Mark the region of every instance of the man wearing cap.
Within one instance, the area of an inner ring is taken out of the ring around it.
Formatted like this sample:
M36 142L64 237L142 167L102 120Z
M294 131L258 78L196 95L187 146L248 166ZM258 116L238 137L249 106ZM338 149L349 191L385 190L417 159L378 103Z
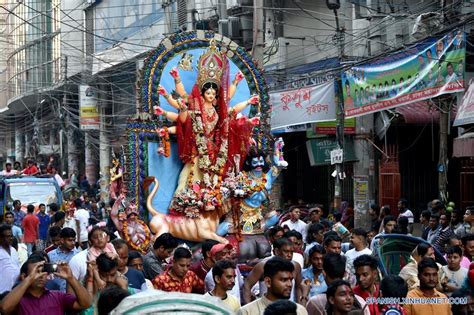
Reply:
M218 242L214 240L207 240L202 243L201 248L202 259L199 259L201 260L195 262L189 269L195 273L200 279L204 281L205 278L210 269L214 266L214 262L212 258L210 253L213 246L217 244L218 244Z
M31 160L28 160L28 166L20 172L24 175L33 176L39 174L39 170L38 169L34 164L35 163Z
M219 243L213 246L210 251L210 256L214 263L214 264L222 260L232 260L233 249L232 245ZM238 267L235 267L235 283L230 293L240 299L241 295L241 288L243 285L243 278ZM214 290L215 285L212 272L212 267L207 274L205 278L205 288L206 292Z
M309 218L312 224L322 223L321 221L321 217L323 213L322 207L318 205L314 207L309 209Z

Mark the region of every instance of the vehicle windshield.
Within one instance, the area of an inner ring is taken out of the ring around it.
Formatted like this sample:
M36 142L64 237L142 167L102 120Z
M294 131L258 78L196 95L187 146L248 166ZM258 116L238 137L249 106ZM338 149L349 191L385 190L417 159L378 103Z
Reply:
M43 203L45 204L58 203L58 197L56 187L53 183L35 182L26 182L24 183L12 183L8 184L6 193L9 203L15 200L20 200L22 204L38 204Z

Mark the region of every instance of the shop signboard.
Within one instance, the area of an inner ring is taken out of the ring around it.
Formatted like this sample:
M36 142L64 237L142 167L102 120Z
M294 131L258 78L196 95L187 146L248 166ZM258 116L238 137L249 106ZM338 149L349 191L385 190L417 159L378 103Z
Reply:
M79 88L80 96L79 94L80 110L80 129L85 130L99 130L100 124L100 120L99 113L97 107L97 101L96 91L91 86L85 85L81 85Z
M330 82L320 85L270 92L270 104L272 105L271 126L271 130L280 129L289 126L300 125L313 122L334 120L336 118L335 105L335 91L334 82Z
M321 138L308 139L306 144L311 167L312 166L331 165L331 151L332 151L338 148L338 145L335 137L319 137ZM357 161L354 152L353 141L350 137L346 137L344 143L343 157L343 161L346 162Z

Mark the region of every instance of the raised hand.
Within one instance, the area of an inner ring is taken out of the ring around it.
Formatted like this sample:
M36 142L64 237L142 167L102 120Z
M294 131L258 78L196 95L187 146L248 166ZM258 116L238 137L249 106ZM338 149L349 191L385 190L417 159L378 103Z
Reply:
M88 261L87 264L87 272L90 277L93 277L94 273L94 272L97 268L96 263L95 261Z
M251 124L254 125L254 126L259 124L260 122L260 117L256 116L257 117L252 117L250 120Z
M158 115L163 115L165 111L159 106L155 106L153 107L155 115L160 116Z
M179 78L179 74L178 69L177 67L173 67L170 72L169 72L171 76L175 79Z
M168 95L168 94L166 90L163 86L159 85L158 89L158 93L161 95L165 96Z
M234 82L236 84L238 84L244 77L243 73L240 71L235 75Z
M259 103L259 96L257 95L253 96L248 100L248 102L249 104L254 105Z
M65 280L67 280L73 278L73 275L71 270L68 264L64 262L63 262L59 264L58 265L58 271L53 274Z
M158 134L160 137L164 137L165 135L165 129L163 128L156 128L156 130L155 130Z
M45 262L43 261L44 262L39 262L35 264L34 265L32 271L25 280L29 280L31 284L32 284L39 279L48 275L47 272L43 272L43 267Z

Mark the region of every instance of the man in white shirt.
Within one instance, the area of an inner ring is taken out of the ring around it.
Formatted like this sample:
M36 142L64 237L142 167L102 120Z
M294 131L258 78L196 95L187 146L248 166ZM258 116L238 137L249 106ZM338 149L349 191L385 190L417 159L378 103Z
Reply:
M242 296L244 303L248 303L251 301L252 289L256 283L259 283L259 296L262 297L266 293L267 289L265 282L262 279L265 264L270 259L274 258L274 256L278 256L292 262L294 266L294 274L293 285L291 289L290 301L298 302L303 290L301 284L302 282L301 271L302 270L298 262L291 261L293 252L293 244L286 238L279 238L273 244L273 250L275 255L272 257L268 257L262 260L256 265L254 267L246 279L244 283Z
M352 273L356 273L353 265L354 260L358 257L365 254L370 255L373 253L367 246L367 233L364 229L360 228L356 228L352 230L351 238L351 242L354 247L345 253L347 259L347 263L349 266Z
M17 175L19 173L16 170L12 169L12 164L8 162L5 165L5 170L4 170L0 172L0 176L7 176L5 177Z
M65 185L65 183L61 176L58 174L57 169L53 166L52 165L51 170L52 174L54 174L54 179L55 179L57 183L61 190Z
M410 234L413 233L413 229L414 217L413 212L407 208L408 206L408 201L405 199L400 199L397 205L399 212L399 217L407 217L409 225L408 226L408 231Z
M75 221L76 219L77 233L77 237L78 241L81 246L82 250L87 248L88 236L87 228L89 224L89 221L90 215L88 210L82 208L82 202L80 199L76 199L75 202L75 206L77 210L75 211L74 216Z
M295 207L290 210L290 219L286 221L284 221L281 225L282 227L287 226L290 230L294 230L302 234L303 238L303 240L306 240L307 230L307 224L300 220L301 211L299 208Z
M11 246L13 239L12 227L10 225L2 224L0 226L0 267L1 265L0 274L0 294L7 291L11 291L20 273L19 259L18 258L17 251Z
M71 269L73 275L79 282L84 283L84 280L87 274L87 260L88 250L84 250L71 257L73 258L69 261L69 265Z
M216 263L223 260L230 260L232 257L232 253L233 247L229 244L222 244L220 243L213 246L210 251L210 255L212 260ZM243 285L243 278L238 267L235 267L235 274L234 285L229 293L239 298L240 300L241 294L241 288ZM205 290L208 292L214 290L215 286L215 282L213 276L213 269L211 268L206 275L204 280L205 284Z

